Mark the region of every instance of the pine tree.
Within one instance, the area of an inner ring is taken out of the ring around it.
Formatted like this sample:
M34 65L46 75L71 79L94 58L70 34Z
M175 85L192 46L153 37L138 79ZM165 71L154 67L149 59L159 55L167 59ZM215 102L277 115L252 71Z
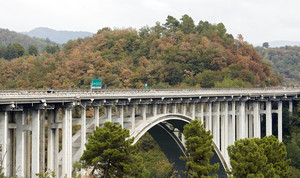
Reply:
M199 120L193 120L188 124L184 126L184 130L183 133L185 137L186 141L185 143L186 145L186 151L187 157L182 157L183 160L187 161L186 166L186 177L206 177L217 171L219 168L219 164L210 165L210 158L213 157L213 143L212 139L213 137L210 133L210 131L206 131L204 127Z
M271 135L262 139L254 138L249 139L249 138L237 140L234 145L228 146L228 152L230 159L230 163L232 167L232 170L227 172L236 177L289 177L290 173L289 168L290 160L286 160L287 153L284 144L278 140L275 136Z
M121 177L132 174L137 174L134 172L132 172L132 167L135 169L132 165L136 159L133 154L137 149L137 145L132 145L134 138L128 139L129 135L129 132L126 128L122 129L121 125L118 126L110 122L106 122L102 128L98 127L94 130L93 134L88 136L88 142L86 145L86 149L80 159L80 163L82 168L93 167L93 172L96 171L99 173L103 174L103 177ZM138 161L139 164L142 161Z

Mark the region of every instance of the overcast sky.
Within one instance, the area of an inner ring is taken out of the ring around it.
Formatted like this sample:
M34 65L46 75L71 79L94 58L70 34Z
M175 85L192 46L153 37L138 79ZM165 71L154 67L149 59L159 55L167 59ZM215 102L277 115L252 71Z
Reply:
M87 31L95 33L103 27L122 28L132 27L138 29L144 25L154 26L156 21L164 23L167 16L171 15L179 20L185 13L193 18L196 25L201 20L210 22L214 24L222 22L225 26L228 32L237 37L237 34L242 34L245 40L252 44L262 43L260 42L279 40L300 41L300 0L104 0L4 0L0 0L0 28L8 29L12 31L20 32L29 31L37 27L48 27L56 30Z

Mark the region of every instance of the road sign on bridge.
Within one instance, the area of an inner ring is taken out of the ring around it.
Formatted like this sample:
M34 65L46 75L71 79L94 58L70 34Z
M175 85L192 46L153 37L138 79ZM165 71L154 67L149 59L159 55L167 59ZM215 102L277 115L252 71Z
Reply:
M101 89L102 84L102 80L100 79L92 79L91 88L92 89Z

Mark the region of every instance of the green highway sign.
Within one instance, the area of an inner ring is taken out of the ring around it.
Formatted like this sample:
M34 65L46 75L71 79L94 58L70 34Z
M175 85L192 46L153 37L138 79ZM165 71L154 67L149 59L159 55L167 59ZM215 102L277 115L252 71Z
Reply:
M91 88L94 89L101 89L102 83L101 79L92 79Z

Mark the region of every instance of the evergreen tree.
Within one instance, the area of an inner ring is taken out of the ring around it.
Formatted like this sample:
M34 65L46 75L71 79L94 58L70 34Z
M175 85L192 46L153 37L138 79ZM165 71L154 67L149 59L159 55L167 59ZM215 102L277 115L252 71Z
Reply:
M103 174L103 177L121 177L132 174L135 175L142 174L141 169L139 169L133 165L136 161L140 166L141 162L140 157L134 157L133 154L137 151L137 146L132 145L134 138L128 139L129 135L129 132L126 128L122 129L121 125L118 126L110 122L106 122L102 128L98 127L94 130L93 134L88 136L88 142L86 145L86 149L81 157L79 162L83 168L91 167L93 168L93 172L96 171L99 173ZM134 170L141 172L139 173L135 172Z
M189 34L193 32L194 32L195 28L194 20L189 16L186 13L185 16L184 14L180 20L182 21L179 26L180 30L184 32L184 34Z
M185 137L186 141L185 143L186 145L186 151L187 157L182 157L183 160L187 161L186 166L186 177L206 177L215 172L219 169L219 164L210 165L210 158L212 158L214 153L212 152L213 148L213 143L212 139L213 137L210 133L210 131L206 131L204 127L199 120L193 120L188 124L184 126L184 130L183 133Z
M262 139L255 138L247 139L249 138L237 140L234 145L228 146L228 152L230 159L230 163L232 167L232 171L227 171L235 177L289 177L290 174L289 167L290 160L286 160L287 153L284 144L278 140L275 136L271 135Z
M31 55L37 56L38 55L38 51L36 46L32 45L28 48L28 54Z

